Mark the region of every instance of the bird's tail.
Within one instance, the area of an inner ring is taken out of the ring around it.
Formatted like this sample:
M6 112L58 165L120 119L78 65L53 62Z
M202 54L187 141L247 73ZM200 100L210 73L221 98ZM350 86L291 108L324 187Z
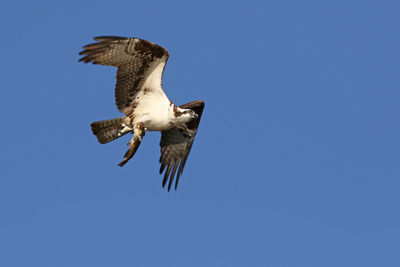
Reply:
M118 118L107 120L92 122L91 127L93 133L97 138L100 143L104 144L114 140L117 138L122 136L126 134L128 132L122 132L124 125L123 126L124 121L128 119L127 117L122 117Z

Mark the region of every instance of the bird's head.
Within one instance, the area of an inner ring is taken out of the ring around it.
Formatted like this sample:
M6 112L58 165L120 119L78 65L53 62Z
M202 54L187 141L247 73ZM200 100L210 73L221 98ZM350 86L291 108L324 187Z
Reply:
M189 115L191 119L195 119L198 118L198 114L194 111L190 109L188 109L187 112L188 116Z
M193 119L199 118L196 112L190 109L186 109L178 108L175 110L175 115L177 120L180 122L185 123L190 121Z

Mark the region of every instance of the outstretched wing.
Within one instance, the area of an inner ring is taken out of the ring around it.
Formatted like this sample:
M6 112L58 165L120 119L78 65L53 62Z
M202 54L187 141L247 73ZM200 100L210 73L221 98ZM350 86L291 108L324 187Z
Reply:
M182 108L195 110L199 118L192 120L181 128L175 127L166 131L162 131L160 144L161 150L160 164L161 162L160 175L163 171L167 167L162 184L163 188L165 186L169 177L168 191L169 191L173 182L176 171L178 170L175 185L175 191L177 188L180 176L182 173L196 134L204 107L204 103L202 100L192 102L179 106Z
M169 55L168 51L162 47L148 41L136 38L114 37L95 37L94 40L98 42L84 46L84 50L78 54L84 55L79 61L86 63L98 64L118 67L117 76L117 81L115 94L116 104L120 112L127 114L136 106L134 101L138 92L146 86L148 90L162 90L161 83L163 70Z

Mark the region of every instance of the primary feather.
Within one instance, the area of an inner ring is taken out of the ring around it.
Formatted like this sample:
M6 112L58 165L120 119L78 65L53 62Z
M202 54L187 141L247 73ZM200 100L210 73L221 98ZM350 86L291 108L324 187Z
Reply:
M169 192L176 173L175 189L177 188L178 182L195 137L204 106L204 102L200 100L179 106L174 105L167 97L162 87L162 76L169 54L167 50L160 46L151 42L137 38L130 38L105 36L93 38L98 42L84 46L84 50L78 53L84 56L78 61L117 67L115 94L115 100L118 110L126 115L116 119L95 122L91 124L93 133L97 136L99 143L107 143L134 130L137 125L143 125L146 131L161 131L161 155L160 159L161 165L160 173L167 167L162 184L165 186L169 177L168 190ZM136 142L136 146L141 143Z

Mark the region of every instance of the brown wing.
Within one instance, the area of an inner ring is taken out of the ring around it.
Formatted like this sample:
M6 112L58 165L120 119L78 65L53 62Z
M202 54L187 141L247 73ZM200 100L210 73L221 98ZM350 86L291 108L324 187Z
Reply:
M166 131L162 131L160 144L161 150L160 164L161 162L160 175L163 171L167 167L162 184L163 188L169 179L168 190L169 191L173 182L176 171L178 171L175 186L175 191L177 188L180 176L182 173L196 134L204 107L204 102L200 100L192 102L179 106L182 108L195 110L199 118L192 120L182 128L175 127Z
M95 37L96 43L83 46L84 50L78 54L84 55L79 61L86 63L91 63L118 67L117 76L117 81L115 94L116 104L118 108L122 113L126 113L132 108L132 104L137 94L142 88L143 83L150 74L154 68L160 64L165 64L169 55L168 51L162 47L148 41L136 38L114 37ZM161 76L159 85L161 85Z

